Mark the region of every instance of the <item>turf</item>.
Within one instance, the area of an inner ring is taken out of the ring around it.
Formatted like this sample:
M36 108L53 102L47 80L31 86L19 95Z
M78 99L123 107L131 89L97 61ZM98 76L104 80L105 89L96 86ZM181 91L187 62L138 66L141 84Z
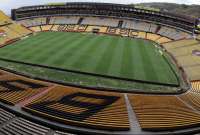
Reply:
M98 74L118 77L123 78L133 79L163 83L178 84L176 76L172 70L169 65L158 50L154 45L154 43L149 41L138 39L125 38L112 36L87 34L79 33L55 32L43 32L4 47L0 49L0 57L3 58L31 63L44 65L66 69L85 72Z

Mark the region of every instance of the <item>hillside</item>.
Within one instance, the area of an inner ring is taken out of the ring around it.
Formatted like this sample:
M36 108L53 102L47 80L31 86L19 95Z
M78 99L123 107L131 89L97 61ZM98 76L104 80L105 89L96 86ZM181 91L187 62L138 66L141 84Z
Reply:
M188 15L188 16L199 17L200 19L200 5L188 5L182 4L166 3L140 3L142 4L137 4L137 6L141 6L151 8L160 9L160 11L166 11L174 13Z

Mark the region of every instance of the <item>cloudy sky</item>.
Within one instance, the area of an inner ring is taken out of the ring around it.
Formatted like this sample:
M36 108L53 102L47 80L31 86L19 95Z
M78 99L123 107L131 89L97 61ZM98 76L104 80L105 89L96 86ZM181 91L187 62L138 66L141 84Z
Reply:
M91 2L100 2L113 3L128 4L133 3L150 2L167 2L171 3L188 4L196 4L200 5L200 0L0 0L0 10L2 10L8 14L10 14L10 9L15 8L21 7L22 6L33 5L44 4L54 2L81 2L79 1L86 2L84 1Z

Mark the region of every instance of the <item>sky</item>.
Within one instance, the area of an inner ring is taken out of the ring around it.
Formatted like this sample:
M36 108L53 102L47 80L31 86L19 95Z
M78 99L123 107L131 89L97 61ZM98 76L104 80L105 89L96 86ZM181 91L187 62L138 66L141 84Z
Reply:
M55 2L86 2L99 2L112 3L129 4L148 2L166 2L171 3L188 4L196 4L200 5L200 0L0 0L0 10L3 10L6 14L10 14L11 9L20 7L24 6L35 5L43 4Z

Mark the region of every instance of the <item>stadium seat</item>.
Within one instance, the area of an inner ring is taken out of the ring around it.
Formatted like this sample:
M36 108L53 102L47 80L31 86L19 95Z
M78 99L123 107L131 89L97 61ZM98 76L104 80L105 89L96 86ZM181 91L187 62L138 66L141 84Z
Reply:
M119 34L119 35L124 36L129 36L129 29L120 29L118 30Z
M46 18L40 17L36 18L29 19L23 20L22 20L17 23L19 23L25 26L26 27L31 27L35 26L46 25Z
M57 31L66 31L66 26L68 25L60 25L57 27Z
M16 116L0 108L0 125L9 120L14 118Z
M167 50L169 51L169 52L173 54L173 56L178 57L189 55L191 55L194 50L200 50L200 43L198 44L189 45L183 46L181 48L181 46L177 48Z
M25 110L35 115L44 117L60 122L71 125L80 126L91 128L109 130L129 130L129 124L125 101L122 94L110 92L104 92L92 91L70 87L66 87L58 86L50 91L45 95L35 100L31 103L24 107L24 111Z
M35 32L40 32L41 31L41 27L39 26L33 26L35 27L30 27L28 28Z
M62 16L58 17L51 17L50 20L49 24L78 24L79 19L80 17L71 16L67 16L63 17Z
M40 135L44 135L48 133L50 129L40 125L34 123L29 121L22 118L16 118L15 120L5 125L0 129L0 133L5 134L24 134L22 135L29 134L33 135L35 134Z
M118 135L139 134L176 134L186 132L185 134L198 130L200 125L200 34L196 38L193 34L194 20L187 20L180 16L171 13L147 10L120 4L115 5L111 4L85 3L59 3L53 4L34 6L30 6L12 10L12 20L0 10L0 48L3 49L6 44L5 50L2 50L2 54L8 54L5 58L19 60L25 58L34 64L44 64L37 67L37 70L31 68L25 72L32 70L31 74L37 73L43 73L36 77L42 77L46 74L45 79L50 78L51 83L37 80L0 70L0 135L74 135L63 131L76 132L79 134L114 134ZM171 70L168 71L167 63L162 65L162 58L159 60L153 59L153 54L160 56L165 51L169 53L177 63L177 69L184 69L185 75L191 82L191 88L187 92L179 94L179 90L182 89L182 78L178 78ZM164 51L156 45L156 51L152 48L148 49L139 45L134 48L133 44L147 44L146 40L150 40L162 46ZM170 94L151 94L152 91L160 90L162 89L168 92L168 90L177 91L176 95ZM157 66L173 75L166 78L164 73L160 74L153 68ZM107 89L114 91L81 88L83 84L88 88L87 84L94 87L103 88L110 85ZM103 33L121 37L119 39L104 35L98 39L98 34L90 33ZM149 93L142 94L128 93L133 90L145 92L149 89ZM83 32L83 34L77 34L73 35L72 32ZM19 51L19 55L16 53L10 53L15 50ZM27 67L31 67L31 63L29 64L23 63ZM126 69L126 65L130 66L130 72ZM133 38L141 38L140 40L136 40L132 42ZM120 91L115 91L116 87L120 87ZM129 78L131 73L136 78ZM41 42L49 41L42 46ZM47 49L49 42L52 48ZM29 35L34 37L32 37L24 41ZM43 56L36 53L42 51ZM15 66L6 65L11 69ZM33 46L27 46L29 41ZM93 45L99 44L98 49ZM22 44L16 40L23 40ZM138 75L136 69L141 70ZM94 61L100 61L97 63L91 64ZM14 70L22 69L20 66ZM126 37L131 37L128 42ZM153 62L153 67L148 67ZM75 87L71 84L80 85ZM25 51L35 49L31 52ZM53 36L48 36L49 32ZM2 65L7 62L3 61ZM161 84L165 83L166 87ZM64 58L64 62L60 57Z
M122 28L131 29L135 30L140 31L148 32L155 31L155 28L153 28L157 26L156 25L152 25L152 29L151 26L151 24L149 23L144 22L135 20L124 20L123 23Z
M191 91L192 92L189 92L181 96L181 97L184 101L185 102L197 110L200 110L200 98L199 100L200 93L199 92L195 92Z
M82 21L82 23L80 24L87 25L91 25L104 26L117 27L119 22L119 20L117 19L108 18L98 17L85 17Z
M74 135L76 134L66 133L68 132L55 131L47 127L35 123L20 117L18 117L15 115L5 110L0 108L0 134L3 135L14 135L18 134L25 135L49 135L47 134L52 133L54 135Z
M138 31L132 30L130 30L129 35L129 37L137 37L138 35Z
M190 90L186 93L181 95L180 98L189 105L196 109L196 110L200 110L200 81L195 81L191 82L191 90Z
M172 40L166 37L162 37L156 40L156 42L160 44L165 43L172 41Z
M32 32L24 27L20 26L21 25L14 23L16 22L10 21L12 20L1 11L0 12L0 31L4 33L0 35L0 47L4 46L10 43L15 41L24 36L31 34Z
M149 40L155 41L159 39L160 37L161 36L153 33L147 33L146 39L147 38Z
M194 66L184 67L184 69L185 71L188 76L188 77L191 81L196 80L200 80L200 66L198 65ZM190 61L192 61L191 58ZM187 61L189 61L188 59Z
M134 95L129 95L129 98L135 113L142 129L145 130L157 131L160 130L180 129L184 129L188 127L200 125L200 114L194 110L189 107L180 100L176 96L158 95L150 95L136 94Z
M163 47L175 58L179 65L183 67L186 73L190 80L199 80L200 78L200 57L198 56L198 52L200 49L199 45L200 45L199 41L194 39L183 39L185 40L180 40L172 42L162 44Z
M50 29L53 31L58 31L58 27L61 25L52 25L54 26Z
M193 81L192 83L191 81L192 90L190 91L199 92L200 92L200 81Z
M51 31L51 29L53 25L42 25L41 28L42 31Z
M158 26L155 24L151 23L150 26L149 32L153 33L157 33L156 32Z
M49 132L50 128L47 128L43 126L39 125L29 121L22 118L17 117L14 115L2 109L0 109L0 115L2 115L2 117L0 119L4 119L3 118L7 121L3 121L6 123L0 123L1 128L0 129L0 134L10 134L8 135L15 134L21 134L26 135L24 134L29 134L33 135L34 134L41 135L45 135Z
M178 48L181 47L194 45L200 43L196 40L192 39L183 39L185 40L172 41L174 42L166 43L162 44L167 50L172 49Z
M12 25L8 25L8 28L13 31L17 33L17 34L21 36L25 36L31 34L32 32L24 27L23 27L18 24L10 24Z
M86 32L91 32L95 29L99 29L99 32L102 33L106 33L107 29L107 27L103 26L88 26L86 30Z
M163 26L164 27L160 27L162 28L158 31L158 35L159 34L162 36L164 36L174 40L179 40L184 39L191 38L191 35L190 35L186 33L181 31L174 28L171 28Z
M26 20L21 20L16 23L23 25L25 27L32 27L33 25L32 21L28 20L30 19L24 19Z
M119 29L111 27L110 27L107 29L107 33L113 35L117 35L117 30Z
M82 32L83 32L87 29L87 25L78 25L76 28L77 31Z
M21 37L21 35L20 35L16 32L10 29L6 26L2 26L4 27L0 27L1 30L5 31L5 36L2 36L0 39L0 47L1 47L12 41L17 39Z
M36 81L22 77L17 76L12 74L7 74L9 75L4 75L0 76L0 101L1 101L8 104L13 105L22 101L27 98L32 96L44 90L45 89L47 89L49 85L46 83L42 83L38 81Z
M124 20L122 26L122 28L133 29L134 29L136 24L135 20Z
M138 32L138 38L146 39L146 32Z
M66 25L66 29L65 30L70 32L71 31L75 31L75 29L76 25Z
M12 23L11 19L7 16L0 10L0 26L7 25L7 24L11 24Z

